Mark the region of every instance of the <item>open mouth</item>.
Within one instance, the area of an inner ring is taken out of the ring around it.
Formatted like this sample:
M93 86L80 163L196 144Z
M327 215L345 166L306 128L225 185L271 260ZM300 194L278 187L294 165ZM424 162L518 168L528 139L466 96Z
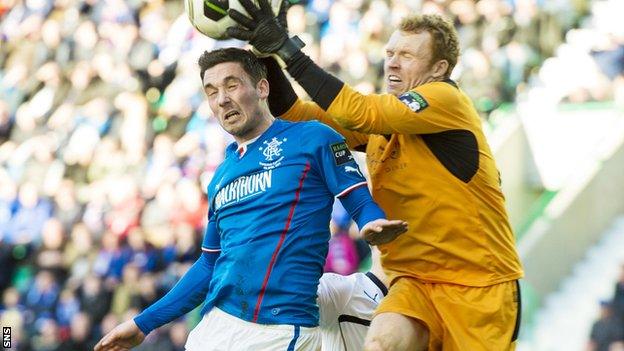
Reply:
M394 83L399 83L403 81L398 77L399 76L394 75L389 75L388 77L388 81Z
M230 111L225 114L224 119L225 120L227 120L233 117L237 117L241 115L240 114L239 112L234 110L235 111Z

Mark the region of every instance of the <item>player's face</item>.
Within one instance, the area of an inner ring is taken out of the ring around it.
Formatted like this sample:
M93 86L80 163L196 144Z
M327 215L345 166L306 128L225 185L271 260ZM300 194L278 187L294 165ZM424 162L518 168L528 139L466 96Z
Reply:
M239 63L235 62L227 62L216 65L205 71L203 83L205 92L208 98L209 105L220 124L225 130L236 138L244 141L255 135L262 122L262 110L260 102L268 97L268 82L264 78L255 85Z
M431 63L432 51L431 35L427 32L415 33L408 33L397 30L391 36L386 46L386 52L384 64L384 76L388 93L398 96L417 86L436 80L434 67Z

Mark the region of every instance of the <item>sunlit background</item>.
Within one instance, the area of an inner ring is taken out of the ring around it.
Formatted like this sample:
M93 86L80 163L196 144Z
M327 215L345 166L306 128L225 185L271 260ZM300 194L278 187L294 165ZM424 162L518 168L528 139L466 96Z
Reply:
M198 256L207 209L205 190L231 138L220 129L205 102L196 62L202 51L243 44L235 41L215 41L199 34L189 25L181 0L0 0L0 326L12 326L13 348L20 350L90 350L100 337L165 294ZM410 12L443 14L454 21L460 36L462 56L453 76L476 104L500 169L509 212L527 277L522 281L523 322L518 350L587 350L592 334L598 350L624 350L624 188L624 0L308 0L293 5L288 14L289 30L306 41L305 51L322 66L364 93L382 92L383 46L399 19ZM342 208L335 208L327 270L345 274L368 269L370 253ZM198 310L152 333L137 350L182 350L188 332L200 318Z

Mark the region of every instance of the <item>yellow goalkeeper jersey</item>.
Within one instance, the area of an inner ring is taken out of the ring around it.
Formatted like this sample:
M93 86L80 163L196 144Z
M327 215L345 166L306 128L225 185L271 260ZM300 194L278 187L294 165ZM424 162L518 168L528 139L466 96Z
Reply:
M388 94L361 95L346 84L325 112L314 103L298 100L282 117L289 120L317 119L333 127L345 136L350 147L361 150L365 144L373 198L386 212L388 218L408 220L410 230L392 242L380 246L383 267L392 280L401 276L409 276L430 282L439 282L481 287L521 278L523 274L501 192L499 173L481 128L481 121L469 99L452 81L424 84L399 97Z

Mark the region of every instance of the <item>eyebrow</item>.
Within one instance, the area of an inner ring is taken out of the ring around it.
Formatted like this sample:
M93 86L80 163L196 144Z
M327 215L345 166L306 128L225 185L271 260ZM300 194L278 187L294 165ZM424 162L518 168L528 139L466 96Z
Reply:
M228 75L230 76L226 76L222 81L226 83L233 81L241 82L242 81L239 77L232 75ZM208 87L215 88L212 84L204 82L204 88L210 88Z

